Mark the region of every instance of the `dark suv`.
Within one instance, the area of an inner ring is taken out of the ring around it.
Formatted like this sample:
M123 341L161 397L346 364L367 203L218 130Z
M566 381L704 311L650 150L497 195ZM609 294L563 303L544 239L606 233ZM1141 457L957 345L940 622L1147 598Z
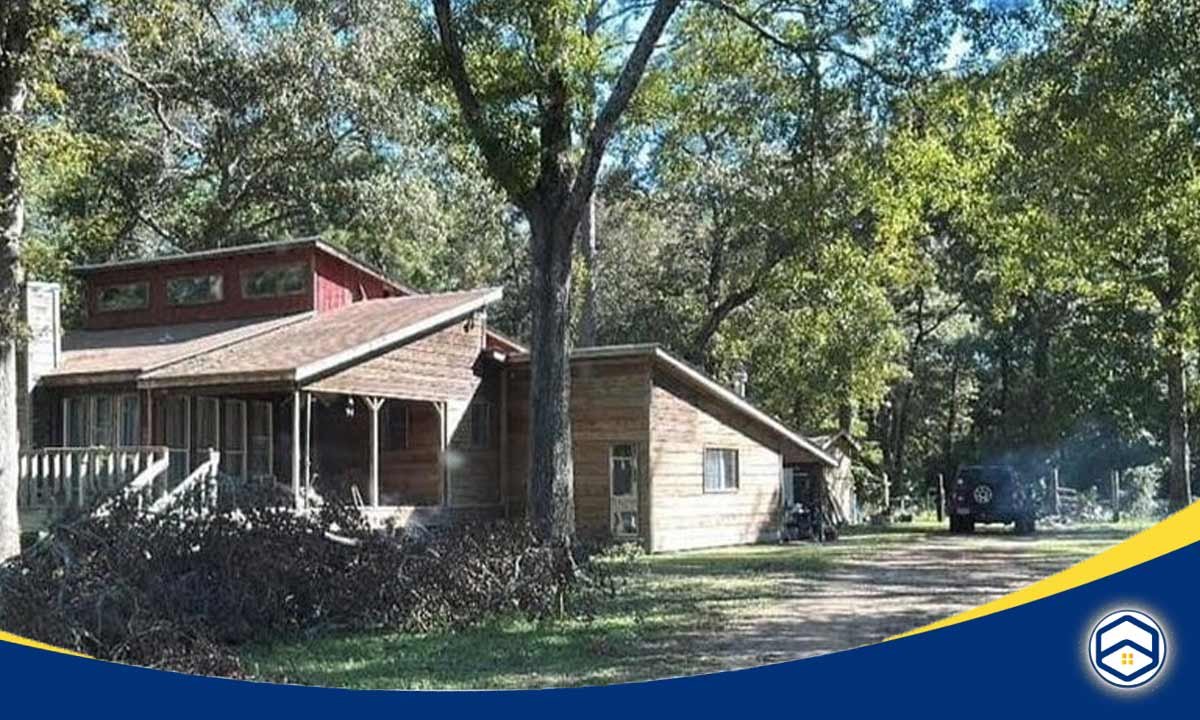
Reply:
M976 523L1013 523L1016 532L1024 534L1033 532L1035 528L1036 503L1032 488L1027 485L1012 467L1001 465L985 466L967 466L960 468L948 494L948 512L950 520L950 531L954 533L972 533Z

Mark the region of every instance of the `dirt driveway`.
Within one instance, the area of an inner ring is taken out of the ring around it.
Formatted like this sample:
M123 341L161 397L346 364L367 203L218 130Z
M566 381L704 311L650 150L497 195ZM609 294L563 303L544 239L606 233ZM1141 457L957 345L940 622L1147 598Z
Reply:
M758 604L751 611L722 612L719 600L712 608L722 627L721 632L697 634L687 640L706 666L732 668L806 657L862 646L951 615L993 599L1063 569L1124 539L1135 529L1100 527L1041 531L1033 536L1017 536L1000 528L971 535L953 535L941 530L896 529L891 531L865 530L842 539L832 551L836 561L816 579L779 574L772 579L776 586L769 603Z

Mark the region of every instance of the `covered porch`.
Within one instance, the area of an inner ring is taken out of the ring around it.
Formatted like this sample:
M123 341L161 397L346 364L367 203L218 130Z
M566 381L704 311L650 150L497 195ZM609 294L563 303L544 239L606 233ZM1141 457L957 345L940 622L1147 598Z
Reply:
M434 400L336 392L229 386L208 388L194 394L173 389L142 390L117 388L100 392L82 389L58 397L56 430L44 445L38 457L102 457L137 458L144 448L156 448L155 462L166 488L177 486L218 453L218 473L225 481L273 483L290 492L295 509L309 509L318 495L356 504L373 523L444 523L457 516L484 517L502 515L499 453L501 416L495 403L482 392L471 398ZM43 482L59 483L81 473L72 464L36 464Z

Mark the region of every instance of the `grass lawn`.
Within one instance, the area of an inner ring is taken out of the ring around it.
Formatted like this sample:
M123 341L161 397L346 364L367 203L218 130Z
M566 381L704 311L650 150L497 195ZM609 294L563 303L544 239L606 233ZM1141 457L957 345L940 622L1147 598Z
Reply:
M931 524L918 523L901 526L855 529L834 544L765 545L642 557L622 592L589 621L566 620L537 623L518 618L499 619L461 632L409 635L390 633L342 634L247 648L242 655L251 671L266 680L362 689L428 689L517 688L603 684L701 673L727 668L718 654L693 651L725 633L732 624L752 619L786 603L802 603L830 574L850 565L870 564L872 558L922 543L959 542ZM1137 530L1137 526L1089 526L1038 534L1030 543L1030 557L1059 557L1064 565L1092 554ZM1011 542L1009 534L981 533L988 542Z

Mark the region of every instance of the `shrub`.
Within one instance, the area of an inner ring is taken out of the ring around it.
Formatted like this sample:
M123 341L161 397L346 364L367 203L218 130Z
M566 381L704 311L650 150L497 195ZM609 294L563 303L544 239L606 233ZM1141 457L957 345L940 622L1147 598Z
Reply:
M461 627L501 613L517 612L535 618L564 614L588 615L596 600L615 592L613 564L595 562L589 548L540 545L524 524L501 522L461 526L439 532L385 534L369 530L355 509L334 503L309 516L281 510L268 498L243 497L208 515L177 511L149 516L120 503L105 515L73 518L0 570L0 628L104 659L205 674L242 675L234 647L251 640L271 640L333 628L420 631Z
M1121 510L1126 517L1143 520L1160 518L1165 515L1165 504L1156 497L1167 471L1165 463L1156 463L1128 469L1123 475L1121 485Z

